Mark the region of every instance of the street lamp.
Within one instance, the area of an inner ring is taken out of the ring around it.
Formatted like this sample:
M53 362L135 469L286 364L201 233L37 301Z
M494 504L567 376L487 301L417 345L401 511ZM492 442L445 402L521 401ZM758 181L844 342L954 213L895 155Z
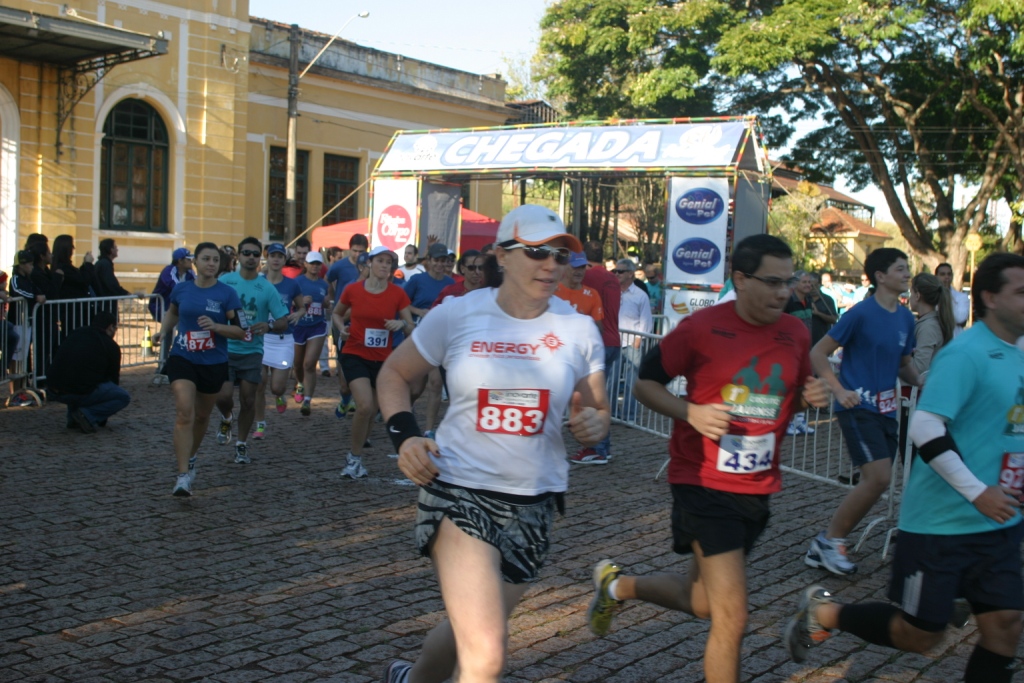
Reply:
M299 25L293 24L289 35L290 49L288 104L287 147L285 213L286 224L285 229L285 240L291 239L296 235L295 186L297 110L299 81L355 18L368 18L369 12L364 10L350 17L307 65L301 73L298 72L298 56L300 45Z

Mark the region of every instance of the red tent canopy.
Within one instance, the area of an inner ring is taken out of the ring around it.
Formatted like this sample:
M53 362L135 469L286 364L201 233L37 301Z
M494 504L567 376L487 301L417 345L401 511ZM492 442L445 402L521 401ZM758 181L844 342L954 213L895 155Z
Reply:
M484 246L495 241L496 234L500 223L479 213L463 208L461 212L462 223L459 250L460 254L471 249L479 250Z
M480 250L484 245L494 242L499 225L499 222L473 211L463 208L461 212L462 223L459 253L472 249ZM369 218L363 218L320 227L313 230L311 237L312 247L317 250L334 246L347 249L352 236L359 233L369 237Z
M351 237L356 234L369 235L369 219L362 218L335 224L322 226L313 230L311 237L312 247L315 250L337 246L348 250Z

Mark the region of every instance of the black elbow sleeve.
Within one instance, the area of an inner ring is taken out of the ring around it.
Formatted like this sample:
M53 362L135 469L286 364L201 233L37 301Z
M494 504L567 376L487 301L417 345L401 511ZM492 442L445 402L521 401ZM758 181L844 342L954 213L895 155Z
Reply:
M918 447L922 460L926 463L948 451L952 451L956 453L960 456L959 450L955 442L948 432L942 436L934 439Z
M655 381L663 385L669 384L673 379L663 368L661 356L661 347L659 345L650 350L644 357L641 362L638 372L638 379Z

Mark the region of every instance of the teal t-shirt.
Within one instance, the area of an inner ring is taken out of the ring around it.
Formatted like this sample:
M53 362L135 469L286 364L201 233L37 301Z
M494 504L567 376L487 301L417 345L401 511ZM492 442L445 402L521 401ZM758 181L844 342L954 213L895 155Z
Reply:
M995 336L983 322L978 322L939 351L932 364L917 408L946 418L948 431L956 443L967 467L986 485L998 485L1005 453L1024 453L1024 352ZM1019 524L1022 519L1019 513L1003 526L986 517L918 457L914 459L909 482L902 501L899 528L908 532L941 535L967 534L991 531Z
M258 277L248 281L237 272L228 272L220 276L219 281L232 287L237 293L249 325L262 322L268 322L271 316L275 319L287 316L289 312L282 302L276 288L264 278ZM263 335L254 335L248 334L245 340L228 339L228 353L245 355L263 352Z

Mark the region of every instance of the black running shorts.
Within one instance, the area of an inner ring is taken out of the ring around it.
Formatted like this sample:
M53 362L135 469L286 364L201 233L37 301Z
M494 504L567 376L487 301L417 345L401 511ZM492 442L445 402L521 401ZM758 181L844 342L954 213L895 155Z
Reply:
M224 383L229 379L227 362L207 365L192 363L181 356L171 355L167 360L164 367L164 373L168 378L169 383L179 380L192 382L196 387L196 392L204 394L218 394L221 390Z
M383 365L383 361L372 361L353 354L342 353L340 357L340 366L346 381L350 383L355 380L361 378L366 378L370 380L371 387L376 388L376 382L379 372Z
M909 623L925 630L941 631L952 616L954 600L959 597L967 598L975 614L1001 610L1024 610L1024 587L1022 583L1020 546L1024 536L1024 522L1011 527L977 534L949 535L918 534L900 530L897 539L888 598L900 605Z
M705 557L741 549L748 554L767 525L770 515L768 495L753 495L730 493L693 485L672 484L673 503L672 516L673 551L684 556L693 552L692 543L698 541Z

